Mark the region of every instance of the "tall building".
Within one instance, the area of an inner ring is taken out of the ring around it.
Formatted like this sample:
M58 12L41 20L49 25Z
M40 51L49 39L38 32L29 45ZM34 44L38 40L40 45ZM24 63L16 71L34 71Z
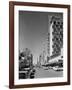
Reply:
M48 37L48 55L49 59L55 58L56 57L60 55L61 55L61 54L63 51L62 47L63 49L63 18L58 15L59 16L50 16L49 24Z

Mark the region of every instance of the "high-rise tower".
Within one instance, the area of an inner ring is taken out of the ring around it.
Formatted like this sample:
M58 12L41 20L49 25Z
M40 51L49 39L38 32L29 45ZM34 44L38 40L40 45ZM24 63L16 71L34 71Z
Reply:
M61 55L63 48L62 50L63 46L63 18L58 15L59 16L50 16L49 24L48 37L48 55L49 59L55 58L56 57L60 55Z

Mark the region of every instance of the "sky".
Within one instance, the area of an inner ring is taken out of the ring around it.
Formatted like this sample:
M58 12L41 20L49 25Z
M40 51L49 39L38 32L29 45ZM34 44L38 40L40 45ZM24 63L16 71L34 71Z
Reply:
M49 29L49 20L48 15L53 14L46 12L47 13L41 12L34 12L28 11L30 12L23 11L19 11L19 50L21 51L25 48L29 48L31 51L33 55L33 62L36 63L37 62L37 58L39 58L39 56L45 48L46 51L47 49L47 33Z

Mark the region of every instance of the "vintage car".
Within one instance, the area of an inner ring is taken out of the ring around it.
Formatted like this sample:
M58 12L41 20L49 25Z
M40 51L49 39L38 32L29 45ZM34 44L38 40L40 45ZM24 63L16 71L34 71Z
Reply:
M54 69L52 70L59 71L63 71L63 67L59 67L57 66L52 68Z
M34 78L35 76L35 72L37 71L33 68L30 72L30 78Z
M28 78L28 74L27 76L28 71L19 71L19 79L24 79Z

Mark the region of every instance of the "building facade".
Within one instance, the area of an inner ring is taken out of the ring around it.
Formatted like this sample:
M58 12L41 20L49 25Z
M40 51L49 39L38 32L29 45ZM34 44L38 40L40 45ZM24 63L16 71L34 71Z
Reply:
M48 54L49 60L50 60L57 57L63 53L63 18L58 15L59 16L50 16L49 24L48 37Z

